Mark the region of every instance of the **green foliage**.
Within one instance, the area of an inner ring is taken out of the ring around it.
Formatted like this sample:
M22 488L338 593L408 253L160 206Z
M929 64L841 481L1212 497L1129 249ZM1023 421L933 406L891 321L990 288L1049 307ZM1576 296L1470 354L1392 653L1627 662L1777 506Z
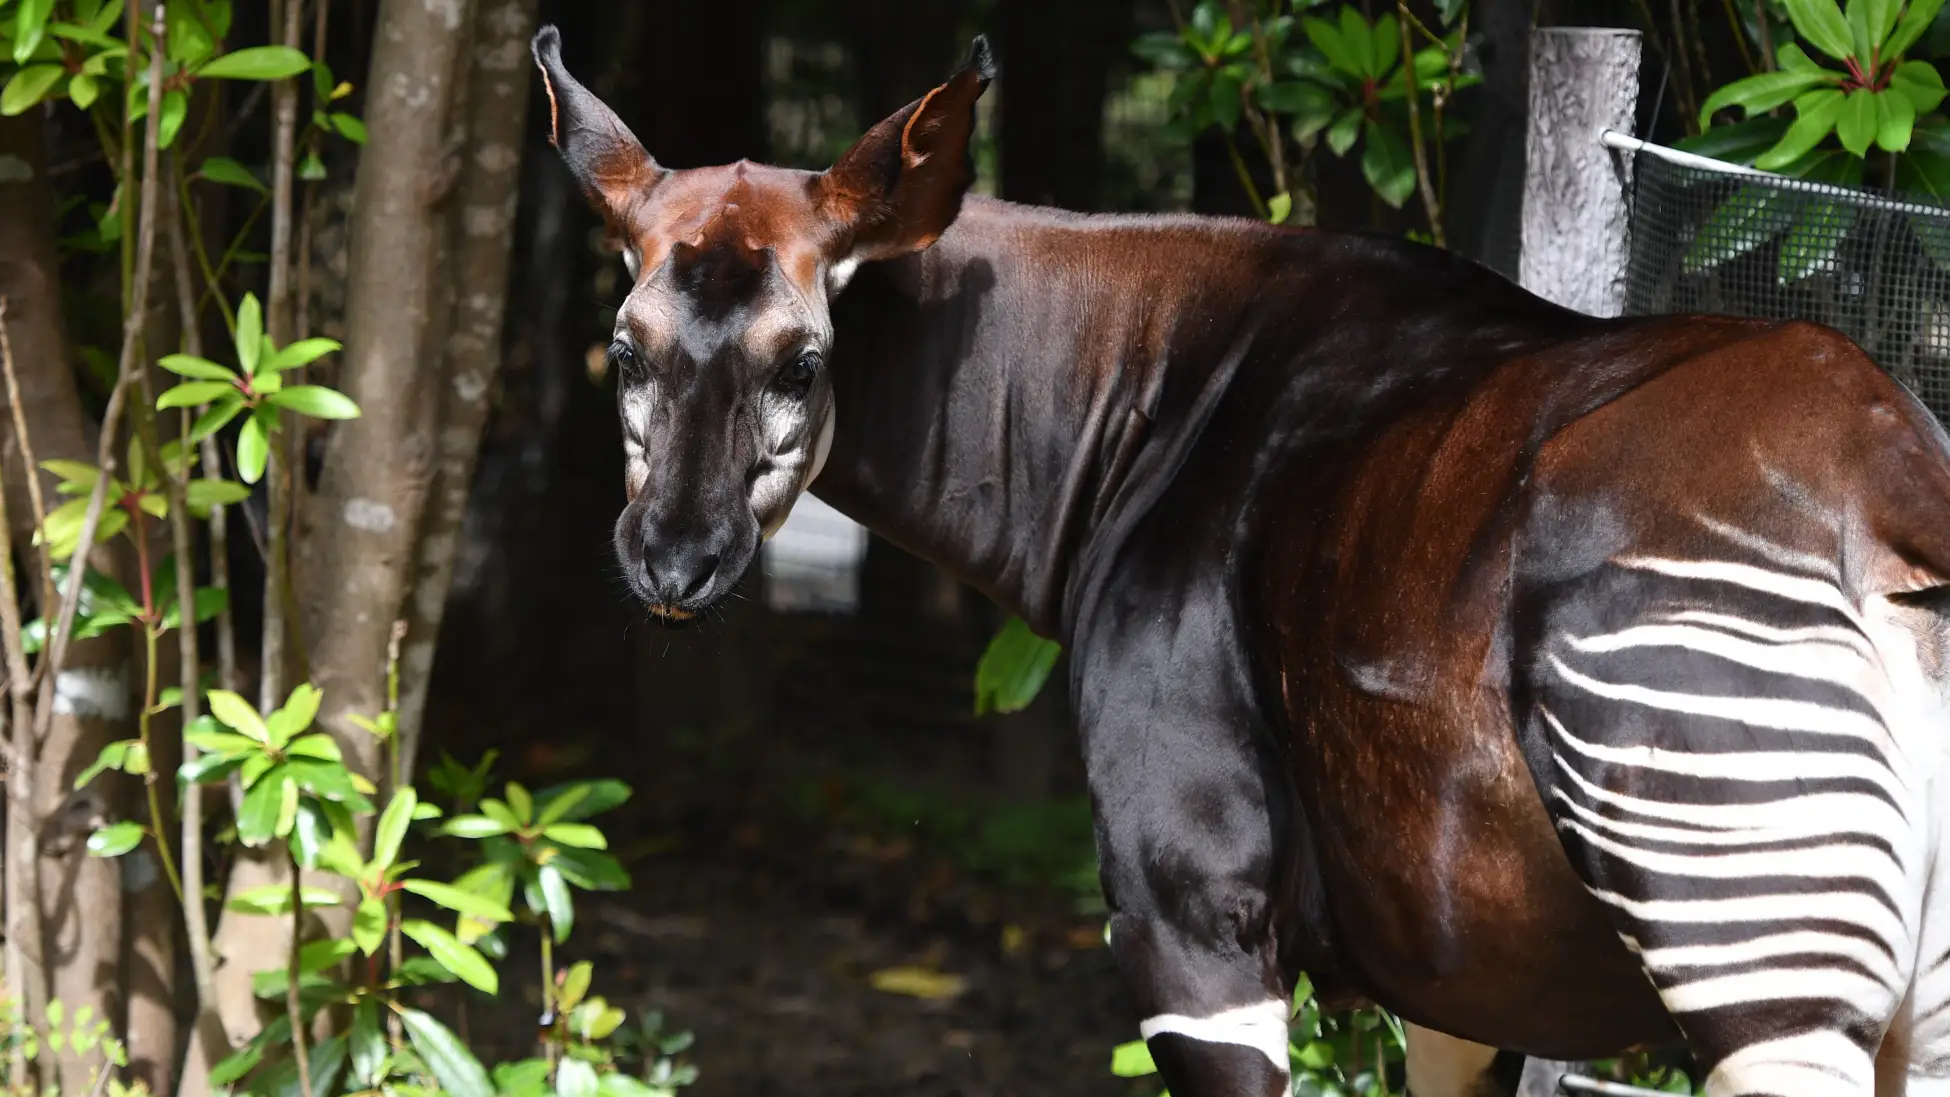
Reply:
M17 1053L30 1064L43 1059L46 1053L82 1057L87 1063L89 1092L106 1094L110 1097L147 1097L149 1092L144 1082L125 1083L112 1073L129 1065L126 1046L112 1034L110 1022L96 1014L93 1006L83 1005L70 1013L59 998L48 1000L39 1023L28 1024L16 999L10 997L0 1001L0 1062ZM38 1091L17 1079L0 1077L0 1093L10 1097L55 1097L57 1091L52 1086Z
M1443 117L1443 106L1456 91L1478 82L1479 76L1461 71L1461 0L1438 3L1444 34L1411 20L1407 35L1396 13L1385 10L1371 21L1356 4L1343 4L1329 18L1309 12L1324 8L1325 0L1254 0L1250 25L1236 27L1220 0L1202 0L1178 31L1146 34L1132 45L1137 57L1176 77L1170 100L1172 132L1185 141L1212 127L1227 137L1244 120L1269 161L1284 161L1283 143L1273 131L1283 131L1303 150L1322 142L1338 158L1360 146L1363 176L1379 198L1399 209L1417 189L1416 124L1411 124L1411 101L1420 113L1423 140L1452 138L1464 132L1459 124ZM1290 188L1276 193L1260 207L1273 223L1285 222L1295 205ZM1242 168L1241 178L1258 205L1258 198Z
M1011 617L988 645L977 666L975 685L975 710L977 715L993 712L1006 714L1020 711L1032 703L1045 683L1061 651L1060 645L1038 636L1019 618Z

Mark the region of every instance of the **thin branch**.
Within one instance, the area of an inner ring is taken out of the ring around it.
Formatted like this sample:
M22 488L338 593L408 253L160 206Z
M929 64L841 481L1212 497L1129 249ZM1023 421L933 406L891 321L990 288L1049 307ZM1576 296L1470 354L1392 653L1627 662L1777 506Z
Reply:
M1777 62L1765 0L1753 0L1755 9L1756 23L1761 52L1765 71L1772 72L1777 70Z
M58 611L58 621L51 630L44 660L51 684L64 662L71 637L87 561L93 549L106 498L106 489L115 471L115 424L119 419L135 371L154 255L159 125L166 33L165 4L158 3L154 10L138 221L138 234L129 309L125 319L117 376L104 417L96 462L100 472L92 489ZM44 737L52 726L56 689L51 686L40 694L36 722L36 737ZM133 71L135 51L131 50L129 65ZM131 70L127 77L132 84L136 75ZM132 47L137 35L130 33Z
M300 998L302 929L304 908L302 901L302 873L294 851L287 842L287 859L289 863L292 910L291 938L288 954L286 1004L301 1097L314 1097L306 1038Z
M1744 30L1740 23L1734 4L1736 0L1722 0L1723 9L1744 66L1750 74L1760 71L1757 66L1756 59L1748 47Z
M51 556L44 537L39 535L45 526L46 514L38 464L32 446L5 319L8 301L0 296L0 366L4 367L5 381L18 442L21 450L36 533L41 583L41 612L45 620L54 604L54 587Z
M1406 4L1406 0L1397 0L1399 36L1412 149L1418 185L1434 243L1439 247L1446 247L1440 202L1435 192L1429 169L1428 160L1422 137L1419 91ZM1442 137L1438 131L1435 138L1439 143Z
M29 920L38 921L38 892L32 885L38 872L36 842L29 817L33 770L33 685L21 638L21 618L12 550L9 544L0 554L0 645L4 650L12 716L0 748L4 748L7 771L9 848L5 866L7 879L4 898L4 977L8 991L18 996L23 1012L31 1006L27 988L28 947L38 950L38 936ZM9 344L5 338L6 300L0 297L0 361L10 382L15 374ZM28 1063L18 1043L9 1054L10 1080L16 1085L28 1084ZM0 530L9 529L4 490L0 491ZM24 452L27 434L16 419ZM28 473L31 480L36 473L30 463ZM27 864L18 863L21 857L31 858Z
M288 637L295 620L290 611L289 527L291 520L290 464L292 431L281 431L271 440L272 460L266 479L269 516L267 563L264 586L259 703L267 711L283 699L286 687ZM272 88L275 124L272 152L271 236L266 316L268 333L274 345L283 346L292 340L290 298L294 162L298 86L295 78L286 78ZM280 14L277 0L272 0L274 24L285 46L295 49L302 43L302 0L285 0Z
M1263 220L1268 217L1268 209L1251 176L1249 169L1239 151L1232 133L1228 130L1221 129L1221 135L1233 169L1258 217Z

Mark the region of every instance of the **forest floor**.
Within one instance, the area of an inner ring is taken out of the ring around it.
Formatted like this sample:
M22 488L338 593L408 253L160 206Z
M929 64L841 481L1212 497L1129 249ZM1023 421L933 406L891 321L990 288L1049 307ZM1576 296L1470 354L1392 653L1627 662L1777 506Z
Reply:
M836 743L833 728L768 730L760 742L635 744L557 767L555 745L517 747L498 769L535 787L567 778L616 776L636 788L633 800L598 821L634 876L631 893L587 896L557 962L594 961L594 992L632 1011L661 1010L669 1030L693 1030L697 1041L684 1057L702 1071L687 1097L790 1093L806 1097L1041 1097L1149 1097L1157 1085L1114 1078L1107 1069L1113 1045L1133 1037L1135 1026L1102 938L1103 918L1077 885L1018 879L936 839L946 831L938 818L895 821L932 812L938 798L922 792L876 793L859 779L861 750L886 762L885 736ZM532 930L512 938L499 1004L470 1003L468 1035L489 1062L531 1055L541 976L512 958L537 955ZM967 742L906 745L903 777L868 779L922 789L931 777L965 788ZM1017 830L1081 832L1087 856L1087 818L1075 801L1036 817Z

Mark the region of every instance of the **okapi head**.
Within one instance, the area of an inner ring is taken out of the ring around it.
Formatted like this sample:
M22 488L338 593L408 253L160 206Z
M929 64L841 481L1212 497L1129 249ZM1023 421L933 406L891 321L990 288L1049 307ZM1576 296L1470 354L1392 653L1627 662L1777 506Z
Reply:
M610 355L618 380L628 502L615 527L615 546L632 590L663 620L687 621L731 591L820 469L832 438L836 413L825 365L834 337L829 306L860 264L928 248L954 221L973 174L969 149L977 101L995 73L987 41L977 37L967 61L948 81L873 127L825 173L750 164L675 170L660 166L612 111L565 70L556 27L537 33L532 46L550 99L553 140L631 271L633 287L616 315Z

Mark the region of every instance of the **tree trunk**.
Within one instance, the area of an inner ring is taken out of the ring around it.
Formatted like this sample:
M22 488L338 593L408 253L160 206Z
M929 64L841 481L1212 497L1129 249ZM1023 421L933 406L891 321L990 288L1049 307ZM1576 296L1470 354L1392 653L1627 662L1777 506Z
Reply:
M467 141L453 215L451 265L455 301L441 374L438 462L418 544L408 631L401 662L402 685L400 723L402 771L411 775L417 755L429 682L483 429L502 362L503 321L532 73L527 45L535 23L536 0L485 0L474 21L466 113Z
M122 940L122 883L119 863L88 857L83 843L94 826L119 817L134 802L120 782L104 780L76 793L72 781L106 743L130 735L132 696L127 629L73 644L55 681L55 716L45 741L32 743L31 729L15 729L34 775L25 819L10 811L9 823L24 824L36 833L10 837L10 854L37 846L39 917L35 926L9 926L33 946L45 982L31 981L22 991L31 1012L52 993L72 1008L87 1005L119 1025ZM0 121L0 296L7 297L9 342L35 458L95 462L94 435L68 364L59 288L53 195L46 181L42 125L37 111ZM7 478L9 517L27 575L39 573L38 553L18 534L31 532L34 519L9 408ZM61 1058L60 1079L65 1091L86 1092L86 1079L80 1056ZM93 567L114 574L113 552L102 546L90 557ZM23 583L45 614L41 583ZM43 499L53 506L52 480L43 476ZM20 887L28 881L10 874L10 882Z
M304 614L312 653L312 681L325 693L321 720L338 738L352 767L378 777L380 746L347 718L354 713L370 717L385 708L384 674L393 622L401 616L412 564L414 539L434 464L433 412L439 405L428 385L445 331L435 308L435 262L444 220L437 214L455 177L447 147L453 76L466 50L464 5L382 0L375 40L366 119L372 135L360 162L352 216L346 330L340 386L361 406L363 416L337 426L329 439L319 488L307 509L299 541Z

